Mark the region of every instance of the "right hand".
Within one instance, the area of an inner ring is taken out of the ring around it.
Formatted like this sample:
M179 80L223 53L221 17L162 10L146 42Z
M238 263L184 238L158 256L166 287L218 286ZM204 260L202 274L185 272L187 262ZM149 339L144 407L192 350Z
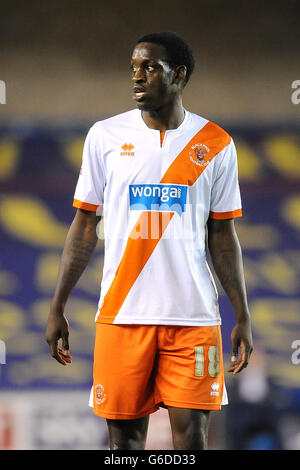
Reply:
M51 356L64 366L72 362L72 357L69 350L69 324L67 318L62 314L50 312L48 319L47 327L46 332L46 340L49 346ZM62 342L62 346L61 349L58 345L58 342L61 338Z

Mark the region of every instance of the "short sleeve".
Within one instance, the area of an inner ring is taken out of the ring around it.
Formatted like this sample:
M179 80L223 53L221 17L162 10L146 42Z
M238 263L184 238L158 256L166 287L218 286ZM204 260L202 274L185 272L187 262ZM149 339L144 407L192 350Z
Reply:
M210 217L214 219L229 219L242 216L242 209L240 192L238 178L238 169L236 149L232 138L231 141L219 155L216 161L216 168L215 177L212 188L211 195Z
M102 159L103 158L101 148L101 127L96 123L90 129L86 137L84 144L82 160L82 164L74 196L73 206L79 208L92 211L97 211L98 207L103 204L103 196L105 185L105 174Z

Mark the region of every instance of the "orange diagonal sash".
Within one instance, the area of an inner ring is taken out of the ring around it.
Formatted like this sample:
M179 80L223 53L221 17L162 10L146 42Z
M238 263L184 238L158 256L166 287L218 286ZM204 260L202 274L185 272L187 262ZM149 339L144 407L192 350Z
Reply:
M159 212L143 211L131 232L127 241L125 249L111 285L104 298L97 320L98 323L113 323L113 322L128 294L149 259L167 227L174 215L174 212ZM230 141L230 136L222 129L212 122L208 122L188 143L174 160L159 183L193 185L208 165L198 165L190 159L195 159L195 155L191 147L199 143L204 144L209 148L209 152L204 158L203 162L208 164ZM149 239L149 233L153 235Z

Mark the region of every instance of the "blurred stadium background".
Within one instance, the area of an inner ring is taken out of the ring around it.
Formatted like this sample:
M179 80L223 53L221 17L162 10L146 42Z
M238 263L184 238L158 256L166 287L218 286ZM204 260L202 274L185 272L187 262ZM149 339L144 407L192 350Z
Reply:
M195 50L196 70L185 92L184 103L186 108L220 124L234 137L237 146L244 217L236 223L243 251L248 294L252 314L255 352L246 371L234 378L226 374L230 405L211 417L210 449L300 449L300 355L291 345L300 338L299 318L300 304L300 105L292 102L292 81L299 79L299 26L300 4L295 0L264 2L206 0L136 2L69 1L0 2L0 79L6 83L6 104L0 105L0 337L2 350L0 372L0 449L107 449L108 445L105 421L94 416L87 404L91 384L95 310L97 304L103 259L103 244L100 240L92 260L69 301L66 310L71 326L72 367L63 368L50 358L44 336L47 314L56 279L61 251L68 227L74 215L72 200L80 165L83 140L91 123L134 107L130 97L129 60L132 49L139 36L151 31L172 30L184 36ZM162 410L151 416L147 447L153 449L172 449L166 412ZM230 333L235 317L220 288L220 304L222 309L225 362L229 363Z

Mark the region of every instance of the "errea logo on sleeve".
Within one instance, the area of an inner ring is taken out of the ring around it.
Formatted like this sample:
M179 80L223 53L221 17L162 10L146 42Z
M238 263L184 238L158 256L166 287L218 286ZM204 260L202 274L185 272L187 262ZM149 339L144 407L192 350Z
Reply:
M159 184L141 184L139 185L129 185L130 201L130 209L133 210L161 211L176 212L180 214L185 211L185 206L187 198L187 185Z

